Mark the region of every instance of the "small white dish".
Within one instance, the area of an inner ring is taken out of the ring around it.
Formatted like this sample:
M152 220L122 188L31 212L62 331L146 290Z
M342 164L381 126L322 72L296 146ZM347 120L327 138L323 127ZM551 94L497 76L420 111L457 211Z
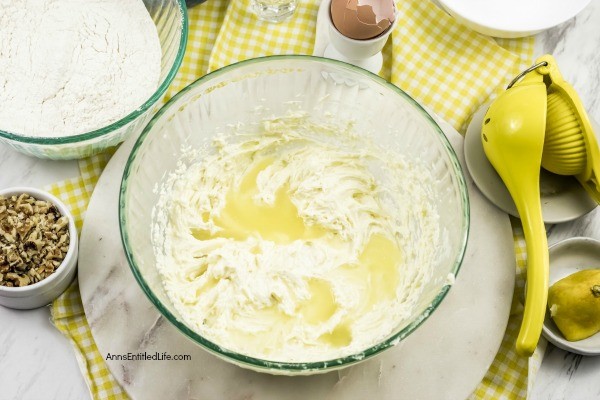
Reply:
M484 117L489 105L485 105L474 114L466 133L464 149L467 168L477 186L484 196L499 208L512 216L519 217L516 207L508 190L484 153L481 137L481 128ZM570 221L578 218L593 210L597 205L589 196L575 178L552 174L542 169L540 180L540 191L543 219L545 223L552 224Z
M24 287L10 287L0 286L0 305L11 308L18 309L31 309L40 307L48 304L65 291L72 281L77 270L78 244L78 235L74 219L72 215L64 203L54 196L47 192L35 188L27 187L15 187L1 190L0 195L7 197L12 195L26 193L37 199L48 201L55 205L59 210L62 215L67 217L69 221L69 231L70 241L67 254L61 264L54 273L38 282Z
M438 0L444 9L462 24L480 33L491 36L505 38L513 38L533 35L558 25L572 18L580 12L592 1L590 0L500 0L485 1L477 0Z
M600 269L600 241L591 238L581 237L575 237L556 243L549 248L550 266L549 285L552 285L561 279L566 277L576 272L586 269ZM572 342L566 340L553 321L547 309L543 327L543 335L552 343L563 350L587 356L600 355L600 332L586 339Z

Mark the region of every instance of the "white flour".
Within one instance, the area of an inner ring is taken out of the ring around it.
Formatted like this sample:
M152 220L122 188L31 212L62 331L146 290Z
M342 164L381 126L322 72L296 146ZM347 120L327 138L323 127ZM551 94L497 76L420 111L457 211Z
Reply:
M61 137L84 133L107 125L125 116L142 105L158 87L161 64L161 48L156 28L142 0L0 0L0 130L28 136Z

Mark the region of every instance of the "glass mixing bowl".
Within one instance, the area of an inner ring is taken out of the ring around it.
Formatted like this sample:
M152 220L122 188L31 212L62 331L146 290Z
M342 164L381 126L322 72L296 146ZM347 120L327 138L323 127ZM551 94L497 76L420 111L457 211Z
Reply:
M414 331L439 305L449 290L454 277L458 273L464 254L469 228L469 202L463 173L455 153L440 128L422 107L399 88L364 70L341 62L306 56L273 56L250 60L226 67L203 77L183 90L166 104L150 122L136 143L128 160L121 185L119 205L119 217L122 240L127 258L135 278L153 304L184 335L219 357L243 367L274 374L307 374L324 372L354 364L393 346ZM176 169L184 146L196 148L207 146L219 130L238 123L248 124L303 109L313 121L330 120L333 114L340 123L354 121L354 131L371 135L377 143L411 159L418 158L426 164L434 176L433 203L439 215L440 226L449 239L449 246L433 267L433 276L426 284L412 315L401 322L385 340L356 354L340 358L307 363L276 362L254 358L228 350L198 334L182 319L164 290L156 264L151 237L153 209L159 198L158 189L168 173Z
M107 126L86 133L65 137L37 137L27 136L17 133L3 131L0 125L0 141L6 143L20 152L40 158L55 159L79 159L95 154L120 143L130 136L139 134L161 105L160 101L174 78L182 62L187 42L188 28L188 19L185 0L143 0L144 3L156 26L162 50L162 56L160 82L158 87L151 97L131 113Z

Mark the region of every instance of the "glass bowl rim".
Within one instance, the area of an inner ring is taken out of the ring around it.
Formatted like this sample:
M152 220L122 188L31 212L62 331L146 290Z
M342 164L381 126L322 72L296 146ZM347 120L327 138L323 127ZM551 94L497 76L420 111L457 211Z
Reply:
M133 121L143 114L151 107L159 101L167 90L175 77L183 61L188 38L188 30L189 28L187 8L185 4L185 0L175 0L178 4L180 11L180 18L182 22L178 50L173 64L168 73L154 92L143 104L125 116L110 124L94 130L74 135L62 137L58 136L48 137L28 136L0 129L0 138L26 144L47 145L55 145L77 143L97 138L117 130Z
M243 66L281 60L317 61L346 69L360 74L383 86L396 92L416 108L432 127L448 153L459 188L463 211L462 220L464 228L459 251L451 271L454 276L458 275L463 261L470 229L470 204L465 177L456 153L442 130L429 113L415 100L398 87L375 74L350 64L331 59L307 55L273 55L240 61L206 74L184 88L169 100L150 121L136 141L127 160L122 179L119 194L119 225L122 243L128 264L136 280L148 298L165 318L182 333L194 342L210 352L239 364L266 371L271 370L300 374L315 371L321 372L331 369L345 367L371 357L390 347L394 346L414 331L436 310L451 288L452 283L446 283L426 308L414 318L412 322L383 341L357 353L329 360L302 362L284 362L268 360L248 356L222 347L189 328L167 309L155 295L140 272L129 244L129 238L125 229L126 223L125 201L129 177L141 145L155 124L169 108L175 104L179 98L196 87L217 78L231 70L235 70Z

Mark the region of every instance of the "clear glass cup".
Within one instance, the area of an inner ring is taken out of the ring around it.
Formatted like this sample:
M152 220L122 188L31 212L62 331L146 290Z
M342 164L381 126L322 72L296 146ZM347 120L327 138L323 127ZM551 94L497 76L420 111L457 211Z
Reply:
M278 23L290 18L293 14L297 6L297 0L251 0L251 8L258 18L264 21Z

